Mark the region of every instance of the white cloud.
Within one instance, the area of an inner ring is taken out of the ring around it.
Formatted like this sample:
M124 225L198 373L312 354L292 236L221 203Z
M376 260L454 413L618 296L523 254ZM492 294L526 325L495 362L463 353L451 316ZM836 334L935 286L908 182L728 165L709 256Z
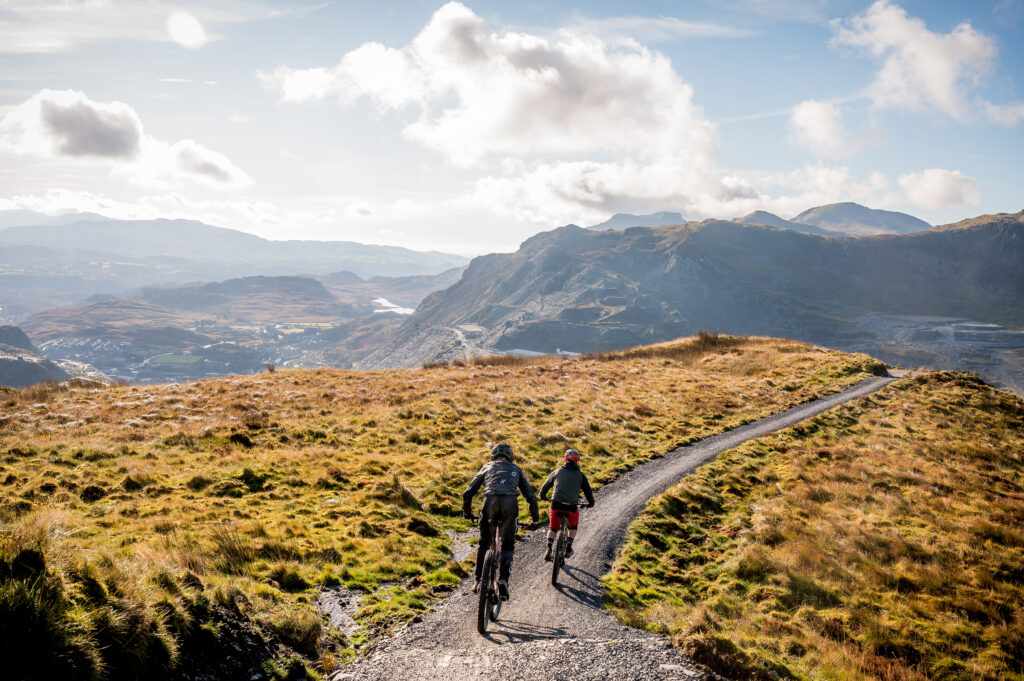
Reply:
M267 3L250 0L218 0L218 2L192 5L190 16L195 23L176 21L174 33L168 30L167 21L170 16L183 13L179 2L137 2L122 0L12 0L0 6L0 53L53 53L70 51L88 44L113 40L160 42L176 41L185 46L199 46L207 41L221 39L216 33L208 33L202 24L215 26L262 19L289 13L300 14L309 11L309 6L292 7L282 10Z
M252 184L251 178L224 156L191 140L183 140L170 144L147 135L136 111L123 102L94 102L82 92L43 90L10 111L0 119L0 152L53 160L109 164L114 172L136 183L162 185L187 179L217 188L237 188Z
M999 105L988 102L983 102L985 112L991 120L1008 127L1012 127L1024 119L1024 102L1006 105Z
M167 152L173 164L173 173L180 173L198 180L213 187L244 187L252 184L252 179L225 156L192 140L185 139L168 146Z
M0 121L0 150L23 155L53 158L58 157L88 157L114 159L132 159L138 155L142 136L142 125L135 111L126 104L119 102L99 103L91 101L80 92L43 90L9 112Z
M857 202L874 208L895 209L902 204L902 196L890 190L890 182L884 174L877 172L871 173L865 180L856 176L845 166L833 166L818 162L787 172L752 172L742 173L743 179L759 189L758 202L745 212L761 209L789 218L811 207L846 201Z
M833 157L847 154L851 150L842 119L842 115L838 107L831 103L812 100L807 100L794 107L790 119L790 128L792 137L795 142L821 156Z
M170 14L167 19L167 30L171 39L183 47L194 50L203 47L209 40L206 30L196 17L187 12L179 10Z
M568 223L586 224L606 219L610 213L678 210L690 217L733 217L761 208L792 215L814 205L851 200L879 207L897 207L904 199L881 173L857 178L846 168L815 164L790 173L727 173L717 166L717 128L694 102L693 91L664 55L631 41L608 42L576 26L543 35L495 30L464 5L452 1L440 8L412 41L396 48L369 42L343 55L337 65L298 69L283 67L260 75L265 85L289 103L333 98L346 107L362 98L404 120L404 138L437 152L455 165L480 169L473 190L462 207L545 227ZM829 157L850 152L859 143L848 134L837 105L808 101L794 114L794 134ZM374 200L374 219L389 209Z
M1020 0L997 0L993 7L993 12L1000 22L1010 26L1014 26L1024 18L1024 1Z
M906 174L899 177L899 183L909 201L927 210L935 210L977 204L980 198L980 193L977 181L956 171L936 168L930 168L920 172Z
M904 9L885 0L878 0L865 11L845 21L835 20L830 23L835 33L833 44L861 48L881 61L881 66L866 93L878 108L900 108L921 111L934 110L960 121L968 120L973 113L976 87L991 71L998 53L994 40L966 23L958 24L948 35L930 31L922 20L909 16Z
M611 45L592 35L567 28L548 36L489 31L482 19L460 3L451 2L441 7L409 45L398 49L370 42L344 55L335 68L279 69L260 77L287 102L336 97L345 105L365 96L383 110L406 110L414 116L404 129L405 138L438 152L455 165L486 167L486 175L477 182L474 201L491 202L531 222L545 225L602 213L621 204L636 209L637 204L720 205L750 190L724 182L714 164L718 149L716 128L693 102L693 88L679 77L666 56L636 44Z
M484 177L477 181L473 199L480 207L513 217L520 222L550 226L570 223L583 224L602 221L615 212L651 212L668 209L678 210L689 216L736 215L745 212L745 207L760 199L748 182L738 178L722 177L714 169L690 167L683 160L670 158L648 163L627 160L614 162L572 161L534 164L516 169L507 168L502 175Z
M756 34L752 31L727 25L687 21L672 17L621 16L598 19L581 19L573 23L573 28L586 32L608 37L625 36L651 42L670 40L675 38L704 37L735 38L749 37Z
M715 129L692 102L692 88L680 79L665 56L638 46L615 48L590 35L564 30L549 37L510 32L490 33L482 20L462 4L451 2L440 8L410 45L398 50L370 42L345 55L336 67L294 70L283 67L262 77L288 101L320 98L336 93L345 103L364 95L386 110L415 106L421 115L404 129L406 137L439 152L460 165L471 165L489 156L560 155L604 153L634 154L647 158L668 154L707 157L716 151Z
M329 95L337 86L337 77L331 69L323 68L301 69L292 69L281 67L272 72L259 74L260 79L267 85L278 89L282 100L286 102L298 102L321 99Z

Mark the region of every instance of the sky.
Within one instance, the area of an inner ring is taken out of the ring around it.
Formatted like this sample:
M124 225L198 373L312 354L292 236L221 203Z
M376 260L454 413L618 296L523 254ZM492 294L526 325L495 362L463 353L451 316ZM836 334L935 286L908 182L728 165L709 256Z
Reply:
M349 240L471 255L516 249L530 235L569 223L594 225L619 212L680 211L687 219L734 218L761 209L789 218L812 206L844 201L911 213L935 225L1024 206L1024 0L930 1L783 0L583 2L286 2L231 0L204 3L98 0L0 0L0 210L29 209L52 215L86 210L124 219L190 218L275 239Z

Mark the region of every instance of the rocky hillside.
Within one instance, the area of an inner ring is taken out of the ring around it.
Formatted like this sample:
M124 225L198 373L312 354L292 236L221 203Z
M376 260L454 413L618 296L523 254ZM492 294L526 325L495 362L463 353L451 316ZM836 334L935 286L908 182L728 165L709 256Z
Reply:
M0 326L0 386L22 387L50 381L65 381L69 375L58 365L40 356L25 333L19 327L9 326Z
M426 361L459 357L472 350L593 351L651 342L691 334L700 328L797 338L841 347L853 345L867 336L859 321L871 313L962 317L1019 328L1024 324L1024 280L1019 276L1024 262L1024 214L996 215L907 235L838 239L766 227L713 220L676 226L596 232L569 225L528 239L516 253L487 255L474 260L456 285L427 297L396 337L357 366L414 366Z
M273 277L265 276L254 276L191 287L144 290L140 297L148 303L169 308L204 313L227 319L235 319L247 321L267 320L278 321L313 321L331 319L354 314L353 306L341 304L317 279L292 276Z

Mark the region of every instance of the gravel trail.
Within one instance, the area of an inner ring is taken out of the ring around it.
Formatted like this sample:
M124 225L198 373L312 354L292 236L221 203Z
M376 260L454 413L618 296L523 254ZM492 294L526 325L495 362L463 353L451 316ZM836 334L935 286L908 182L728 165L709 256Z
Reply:
M629 471L596 492L596 507L581 511L580 530L574 545L575 555L567 564L557 589L550 585L550 564L542 561L545 530L534 531L518 544L510 582L511 600L502 608L500 620L490 626L486 638L476 632L476 599L469 579L421 621L404 628L393 637L376 644L367 656L332 673L330 681L381 681L507 679L530 681L564 680L569 681L704 679L709 677L659 636L619 624L604 610L601 580L624 541L629 526L651 497L658 495L717 455L744 442L793 425L840 404L877 391L896 378L878 377L865 380L849 389L682 447Z

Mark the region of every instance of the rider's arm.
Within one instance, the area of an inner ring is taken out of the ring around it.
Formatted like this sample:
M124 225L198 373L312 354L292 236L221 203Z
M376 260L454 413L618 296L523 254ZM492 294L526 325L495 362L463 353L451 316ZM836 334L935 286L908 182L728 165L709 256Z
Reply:
M518 486L522 494L527 500L529 504L531 518L534 523L539 523L539 511L537 498L530 484L525 475L520 471Z
M584 495L588 503L589 508L590 507L594 506L594 502L595 504L593 493L588 480L585 474L582 474L581 487Z
M463 494L463 514L467 516L472 515L472 499L483 483L485 478L486 466L477 473Z
M547 478L540 489L539 494L539 498L543 501L547 501L546 496L553 486L555 477L559 469L555 469Z

